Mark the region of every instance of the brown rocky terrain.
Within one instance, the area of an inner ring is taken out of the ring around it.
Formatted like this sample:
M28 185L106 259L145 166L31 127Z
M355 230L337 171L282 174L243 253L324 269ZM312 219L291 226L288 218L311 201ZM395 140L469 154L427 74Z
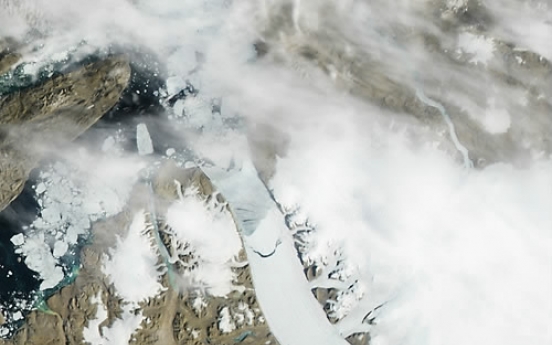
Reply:
M0 38L0 75L6 72L14 65L20 60L21 56L20 54L14 51L15 43L13 40Z
M214 344L277 344L264 320L255 296L248 266L236 268L237 276L236 285L242 288L226 297L211 297L203 295L205 306L199 311L193 307L193 299L201 293L192 289L188 291L174 291L165 275L162 283L166 290L148 301L141 304L140 309L144 319L141 326L133 336L130 344L191 344L195 345ZM97 223L92 230L93 243L85 248L81 255L82 267L74 283L65 287L47 300L48 311L34 311L29 315L23 328L10 340L0 340L0 345L17 344L39 344L43 345L74 344L83 344L83 329L95 318L97 305L90 299L99 294L108 312L107 318L99 327L110 327L121 312L121 300L101 269L103 260L109 248L116 244L116 236L124 236L136 211L147 208L147 187L139 183L135 188L127 209L119 215ZM161 210L177 198L174 180L178 180L184 188L194 184L205 197L211 196L214 190L206 176L198 169L179 169L171 163L162 168L154 183L158 206ZM233 317L243 316L244 303L254 312L254 318L251 324L236 322L236 329L228 333L222 332L218 325L221 310L227 307Z
M45 152L74 139L95 123L102 116L117 103L130 78L130 66L124 57L119 56L105 59L84 66L68 73L54 76L42 83L0 98L0 210L4 209L21 191L30 171L34 168Z
M366 51L348 33L337 30L332 15L321 17L325 22L318 25L321 29L296 31L292 22L292 11L288 3L275 12L263 30L264 36L257 46L257 52L264 59L290 67L307 78L318 70L324 71L336 86L352 95L388 110L415 119L421 127L429 127L434 134L448 132L448 128L438 108L422 101L417 93L421 82L428 97L442 105L453 122L458 139L465 146L474 165L480 168L494 162L508 162L518 166L525 166L531 154L531 150L552 153L552 141L550 135L552 128L552 105L549 100L552 93L552 64L544 57L528 50L516 50L514 44L493 38L495 48L494 57L486 67L470 63L468 59L457 54L450 44L459 33L466 32L485 36L487 27L492 24L492 19L486 9L477 1L468 1L460 8L453 10L445 8L442 1L429 2L423 18L442 30L439 35L397 23L389 27L392 41L382 35L379 49L382 45L399 56L390 57L391 63L415 63L414 57L409 57L409 51L422 51L426 60L434 66L420 66L413 75L396 74L386 59L381 57L381 51ZM477 85L496 85L510 94L527 94L527 105L523 108L511 103L511 125L505 133L492 133L485 129L480 120L483 115L460 108L443 90L450 89L452 94L456 93L469 94L474 100L483 97L485 103L487 96L476 88L470 87L470 83ZM442 138L436 137L443 149L461 161L462 157L453 144L449 134ZM447 66L447 75L442 75L431 72L435 67Z
M128 62L124 58L115 57L99 61L63 75L57 75L41 84L0 98L0 210L6 207L20 192L30 171L34 167L46 148L72 140L92 125L117 102L130 77ZM500 59L495 59L486 69L487 80L477 79L482 70L450 52L441 38L429 33L412 32L405 28L397 28L397 35L404 44L418 44L440 64L450 64L458 74L472 75L479 82L493 83L529 94L527 106L520 114L530 114L531 118L513 115L511 125L506 133L494 134L485 130L474 115L456 105L438 90L444 84L467 93L471 92L462 82L431 77L423 78L428 96L443 105L454 124L459 141L469 150L471 160L480 168L492 162L509 162L522 166L531 153L528 146L552 154L552 106L550 102L552 70L550 62L530 51L516 51L510 43L497 40L495 46ZM364 51L349 55L344 47L328 41L323 33L311 33L302 37L290 34L282 43L281 27L290 26L290 13L284 12L265 33L261 51L264 59L291 64L296 68L318 68L331 77L338 87L361 99L414 119L421 127L426 126L436 133L449 131L438 108L424 103L416 94L416 87L386 74L385 64ZM192 306L192 300L198 295L197 291L175 291L164 277L165 292L141 305L141 313L151 322L144 322L131 340L133 344L277 344L263 318L255 296L248 267L236 268L238 275L236 284L244 288L224 298L206 297L206 307L199 314ZM116 242L116 235L124 235L136 210L146 208L148 191L142 184L136 186L132 200L123 213L94 225L93 232L94 241L81 252L82 267L75 282L63 288L46 301L51 312L35 311L28 316L25 326L10 340L0 340L0 345L15 344L83 344L82 330L95 316L97 307L91 299L99 294L108 311L108 317L100 327L109 327L121 313L121 301L101 270L103 257ZM173 181L177 179L184 187L195 185L206 198L213 197L214 189L207 177L198 169L181 169L168 163L153 182L158 209L164 210L177 196ZM248 133L255 165L265 183L274 175L276 156L285 154L287 142L282 133L268 125L258 125ZM452 12L448 10L428 18L450 35L462 29L482 33L486 29L467 20L465 12ZM218 326L220 312L224 307L237 316L243 301L255 311L255 322L251 325L242 325L230 333L222 333ZM0 42L0 74L8 70L21 58L4 42ZM461 159L449 136L445 135L440 141L443 149ZM330 289L319 289L314 292L322 305L337 292ZM486 21L484 9L472 5L469 16ZM366 345L369 339L354 336L349 339L350 343ZM281 55L282 47L295 58L291 62ZM309 280L315 277L313 267L304 267ZM243 334L249 334L241 341L236 341ZM516 57L524 60L524 64L517 63Z
M0 52L0 74L2 74L6 72L15 64L19 61L20 57L20 55L16 53L12 53L7 51L4 51Z
M133 335L129 343L138 345L161 344L175 345L180 344L202 345L209 344L249 344L261 345L278 344L265 321L256 298L244 252L239 256L244 265L234 269L237 274L235 284L240 288L224 298L205 295L199 290L176 291L171 285L166 273L162 281L165 290L155 297L140 304L140 311L144 318L139 328ZM107 310L107 319L100 323L99 328L112 326L116 319L122 315L122 301L102 270L102 263L106 255L117 241L117 237L125 235L136 211L148 208L148 187L144 184L137 184L126 208L120 215L96 223L92 230L93 242L81 251L82 265L75 281L57 292L46 301L47 309L30 312L22 329L10 340L0 340L0 345L31 344L58 345L84 344L83 331L96 316L98 306L92 298L99 295ZM178 197L174 181L179 181L183 190L193 185L207 199L215 196L216 192L207 176L198 168L183 169L168 161L159 171L153 180L153 186L156 197L156 208L162 213ZM226 333L219 328L220 311L227 308L236 323L236 330ZM347 340L354 345L367 345L369 337L355 334ZM335 291L316 290L315 294L322 306ZM251 323L244 322L244 305L253 311L254 317ZM192 304L197 296L204 298L204 307L198 311ZM314 278L312 269L306 269L307 278ZM223 201L219 193L216 197Z

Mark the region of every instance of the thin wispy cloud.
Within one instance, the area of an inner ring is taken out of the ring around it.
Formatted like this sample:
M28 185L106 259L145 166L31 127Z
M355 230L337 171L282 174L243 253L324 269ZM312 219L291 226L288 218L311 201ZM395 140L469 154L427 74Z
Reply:
M371 330L372 344L548 344L552 339L552 215L552 162L550 156L550 75L534 72L546 69L552 56L550 4L545 2L489 1L337 1L250 1L246 2L206 1L57 1L49 3L0 0L0 35L29 38L22 49L31 52L35 41L45 45L23 59L40 63L84 41L89 43L82 53L134 46L154 52L166 71L171 94L191 80L205 97L222 97L222 116L241 115L249 125L269 124L288 141L287 151L276 159L274 176L268 184L276 199L285 206L298 207L317 227L310 254L315 262L328 254L328 248L340 247L359 278L363 294L382 307ZM382 105L383 100L366 97L367 89L383 98L401 91L415 99L420 90L442 103L461 121L473 121L475 129L490 139L508 134L506 142L522 154L498 154L485 139L469 138L486 156L496 158L491 164L468 170L461 164L441 115L434 123ZM201 118L201 135L182 132L182 136L202 157L226 167L248 155L245 131L229 130ZM211 219L195 210L196 204L183 202L172 207L170 217L175 224L205 226ZM253 43L263 41L268 45L267 57L257 59ZM229 238L214 234L208 238L211 248L221 248ZM117 171L125 170L125 161L108 163ZM174 109L192 108L195 104L179 104ZM200 61L201 69L189 75ZM357 87L365 92L347 92Z

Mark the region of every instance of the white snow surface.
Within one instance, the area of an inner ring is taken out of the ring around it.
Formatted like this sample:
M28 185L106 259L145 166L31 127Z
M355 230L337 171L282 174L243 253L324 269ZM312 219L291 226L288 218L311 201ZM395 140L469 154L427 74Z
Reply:
M253 164L249 161L243 161L243 168L224 174L221 170L208 173L215 186L224 193L241 229L242 236L251 270L257 298L272 332L281 344L292 345L324 344L335 345L347 343L330 324L319 304L312 294L289 232L285 225L283 217L270 197L264 185L254 173Z
M22 254L28 267L39 273L43 281L40 286L41 290L55 287L65 277L59 260L78 242L79 236L85 236L90 229L92 222L119 213L125 205L142 163L131 158L120 158L108 155L98 157L83 149L75 149L75 152L69 153L67 163L62 161L55 162L40 173L39 177L40 181L35 188L41 208L41 216L35 220L24 234L24 241L21 240L21 233L15 240L16 252Z
M190 244L193 255L197 257L199 265L188 274L193 286L204 288L209 294L216 296L224 296L236 289L233 283L235 275L231 268L242 247L242 243L230 214L223 209L224 205L218 205L213 201L207 204L201 200L195 191L188 190L183 199L179 200L169 207L166 218L167 224L173 229L177 242Z
M140 312L135 312L137 306L132 303L123 305L121 318L116 318L110 327L100 326L108 317L108 312L106 306L102 303L100 292L90 300L96 304L96 314L94 318L88 321L88 325L83 330L83 337L85 342L94 345L119 345L128 344L133 333L139 328L143 318Z
M140 155L145 155L152 154L154 150L152 141L146 124L142 123L137 125L136 132L136 138L138 151Z
M100 324L106 320L108 316L107 307L103 304L100 293L99 293L90 299L91 303L96 305L96 314L93 319L88 320L88 324L83 330L83 337L85 342L96 345L97 344L102 344L104 341L100 327Z
M98 345L127 344L129 343L133 333L139 328L144 317L136 306L132 304L128 304L123 306L122 318L117 318L111 327L103 329L103 335L104 341L99 343Z
M477 35L469 32L464 32L459 35L458 40L458 47L461 52L469 54L471 56L470 63L486 65L493 58L494 52L494 46L493 39L481 35Z
M116 247L109 252L104 258L102 270L114 286L118 294L127 302L136 304L158 294L163 288L160 282L160 273L157 269L158 254L153 247L149 238L143 234L146 226L146 220L144 211L136 213L130 226L128 232L124 238L118 238Z
M42 4L33 0L9 1L9 12L0 12L1 32L19 37L29 29L24 10L40 29L47 28L51 33L41 49L25 56L31 70L47 58L85 39L93 47L79 52L84 55L98 47L139 42L166 58L167 68L173 80L172 92L179 92L187 78L202 82L197 87L209 97L218 89L226 90L244 116L254 120L268 115L276 124L284 118L293 143L286 158L280 159L272 186L277 200L288 205L299 205L317 225L317 243L341 243L349 261L358 264L368 296L374 305L385 302L372 329L372 345L497 344L524 344L547 345L552 343L552 276L550 267L552 248L552 165L548 156L540 155L523 171L502 163L468 173L432 147L415 148L395 133L383 132L384 140L374 140L374 133L363 129L377 127L370 115L376 111L352 104L335 106L336 95L313 96L314 84L289 83L286 72L272 66L258 66L253 76L240 67L251 57L250 41L259 36L250 19L268 14L271 1L238 2L237 10L226 1L113 1L61 0ZM285 345L299 343L305 333L296 326L306 321L323 332L332 332L320 311L313 309L312 297L304 287L305 282L286 237L279 237L284 228L277 222L262 222L266 215L277 217L265 204L266 196L259 197L260 206L237 194L242 186L245 195L256 196L247 190L250 179L242 185L229 184L220 188L232 205L246 205L242 210L236 210L243 234L256 234L246 246L260 300L270 325ZM489 36L469 33L459 36L458 46L476 66L488 64L494 53L493 35L520 48L526 47L551 60L551 10L544 1L485 0L496 21ZM435 29L411 12L410 1L369 1L371 8L358 7L343 25L349 30L357 17L367 13L381 24L395 17L416 30ZM230 140L215 146L211 137L196 141L201 156L215 156L214 163L226 169L234 156L226 151L243 152L243 140L237 146ZM113 343L126 343L141 317L132 315L129 308L121 328L106 335ZM206 53L204 69L192 76L187 73L196 66L195 51ZM403 55L397 62L388 57L396 75L407 76ZM506 130L506 116L500 116L500 121L487 123L487 129L497 132ZM449 69L429 60L421 65L433 67L435 75L448 75ZM308 317L290 326L285 319L296 311ZM308 254L314 257L325 257L327 248L321 244ZM446 4L455 11L468 3L463 0L446 0ZM62 213L52 208L43 216L56 223ZM252 250L258 247L264 256L281 239L275 254L264 259ZM201 116L190 125L203 126L209 117L204 107ZM371 120L367 122L349 121L351 112ZM474 91L485 94L489 85L481 82ZM246 6L257 3L262 11L250 12ZM297 28L302 24L300 11L295 8ZM361 29L366 42L378 41ZM343 8L351 7L359 1L343 1ZM86 209L101 210L97 201ZM197 104L179 105L194 110ZM72 227L72 238L81 230ZM115 162L109 169L122 167ZM450 97L458 96L454 89Z
M237 328L236 327L233 321L228 307L224 307L220 312L219 316L218 327L221 331L223 333L229 333L235 330Z
M63 269L57 265L58 263L56 259L53 255L50 246L45 242L44 233L39 233L31 236L26 239L25 243L20 246L16 251L16 252L25 254L25 263L30 269L37 272L43 280L39 288L42 290L55 287L64 277Z
M465 172L441 153L431 148L414 150L400 137L389 133L388 142L377 145L366 136L355 136L351 127L348 134L331 141L323 134L302 139L278 164L277 173L272 185L277 199L299 204L316 224L320 243L333 242L343 243L347 259L359 265L368 298L376 305L387 303L378 311L378 319L371 332L372 344L513 344L519 342L546 344L552 339L552 301L549 293L552 289L552 276L550 264L552 260L552 218L547 210L552 208L552 164L548 161L535 162L529 169L519 170L505 164L492 165L481 171ZM330 163L326 157L329 152L335 153Z
M23 244L25 241L25 239L24 234L20 233L21 234L14 235L10 240L15 246L19 246Z

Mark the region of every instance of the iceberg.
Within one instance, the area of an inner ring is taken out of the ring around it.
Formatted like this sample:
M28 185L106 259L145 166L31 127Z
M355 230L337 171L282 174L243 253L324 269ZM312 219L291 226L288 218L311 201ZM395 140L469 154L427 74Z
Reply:
M205 169L205 172L215 186L226 198L242 238L250 266L253 282L259 303L271 330L281 345L345 345L349 344L330 323L320 305L313 295L294 246L293 239L285 224L284 217L259 177L251 161L245 160L240 169L225 170L213 168Z

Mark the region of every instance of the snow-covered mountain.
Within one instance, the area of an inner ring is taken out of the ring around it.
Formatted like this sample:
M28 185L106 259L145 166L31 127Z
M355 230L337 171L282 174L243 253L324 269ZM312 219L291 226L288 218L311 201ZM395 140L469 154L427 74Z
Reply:
M552 3L545 1L481 0L367 1L259 0L65 1L48 2L0 0L0 148L8 194L6 205L24 191L2 214L14 232L0 248L0 264L11 290L0 294L4 322L0 327L3 343L90 344L315 344L548 344L552 339L552 143ZM91 92L80 105L77 90L54 83L86 66L112 60L114 55L125 68L85 76L96 83L127 75L128 87L118 89L119 104L101 103L103 92ZM95 124L74 142L60 144L44 126L33 126L36 118L72 119L75 113ZM36 108L24 95L36 89L43 106ZM39 211L33 213L22 198L36 201ZM17 270L22 262L37 275ZM12 173L23 161L26 173ZM27 205L25 220L19 205ZM87 117L87 111L106 115Z

